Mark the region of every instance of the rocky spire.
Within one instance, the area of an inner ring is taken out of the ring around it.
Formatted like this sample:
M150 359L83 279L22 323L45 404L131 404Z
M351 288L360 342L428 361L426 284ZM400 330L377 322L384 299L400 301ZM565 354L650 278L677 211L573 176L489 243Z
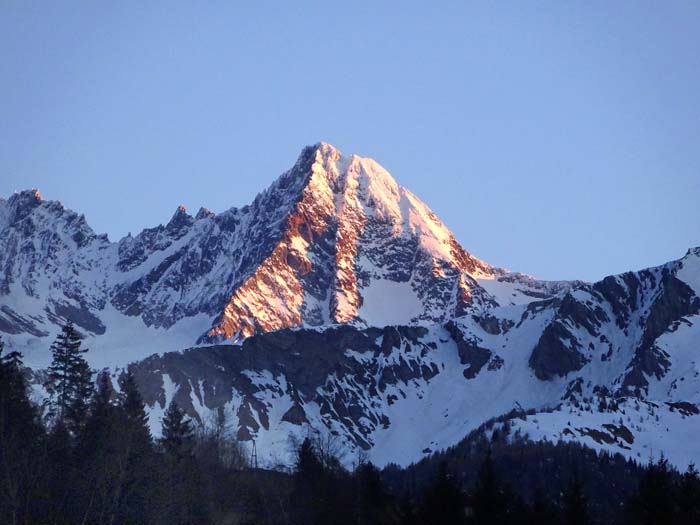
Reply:
M184 204L180 204L166 226L166 230L169 234L178 236L191 226L194 220L187 212Z
M43 198L37 189L33 189L29 190L25 190L14 193L9 199L7 204L9 213L8 218L10 223L18 222L23 219L28 215L44 201Z

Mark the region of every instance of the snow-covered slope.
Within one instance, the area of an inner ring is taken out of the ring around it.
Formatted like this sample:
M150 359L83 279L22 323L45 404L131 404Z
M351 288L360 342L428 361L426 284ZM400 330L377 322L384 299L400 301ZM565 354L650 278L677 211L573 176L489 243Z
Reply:
M159 414L174 397L197 420L205 422L222 406L241 439L256 439L260 454L271 462L286 458L290 433L299 437L315 431L337 437L352 460L357 449L364 449L374 462L408 464L433 451L458 443L465 435L495 416L511 413L513 429L533 439L576 440L644 462L663 453L681 469L700 454L700 444L687 438L700 431L700 301L696 283L700 270L700 250L695 249L680 260L656 268L609 277L595 284L582 284L555 297L527 304L506 304L437 324L409 327L362 328L347 325L321 330L285 330L252 336L235 352L227 346L206 347L149 359L132 366L151 406L153 430L158 432Z
M437 322L505 302L523 302L553 295L571 283L545 283L493 267L473 257L459 245L450 231L422 201L400 185L375 161L354 156L346 157L327 143L305 148L294 166L246 207L230 209L218 215L201 208L194 218L180 205L168 223L113 242L92 232L84 217L64 208L59 202L45 201L36 190L19 192L0 204L0 329L9 345L22 350L31 366L44 366L48 359L48 347L60 324L71 318L86 336L94 366L122 365L151 353L207 343L240 340L252 334L294 326L314 327L347 322L362 326Z
M304 149L296 163L248 206L215 214L203 208L193 217L180 205L168 223L113 242L93 232L82 217L31 189L0 201L0 332L10 347L23 351L27 364L37 370L49 364L49 345L63 321L71 319L84 335L91 366L120 375L129 363L149 404L155 432L166 404L174 398L202 423L223 406L241 440L256 439L259 451L271 461L287 455L289 435L318 431L337 437L349 453L362 448L378 464L411 462L436 449L452 445L486 420L515 410L514 426L536 439L574 439L643 459L647 452L663 450L678 465L700 453L700 446L684 439L700 429L700 248L692 249L682 259L654 268L612 276L598 282L549 282L491 266L468 253L430 209L371 159L347 157L323 142Z

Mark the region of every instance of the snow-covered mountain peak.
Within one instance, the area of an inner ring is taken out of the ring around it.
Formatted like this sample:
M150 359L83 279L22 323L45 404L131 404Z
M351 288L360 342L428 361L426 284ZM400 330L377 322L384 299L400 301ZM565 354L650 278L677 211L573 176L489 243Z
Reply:
M9 223L13 223L22 220L36 208L45 201L37 189L31 189L29 190L24 190L14 193L7 201L7 218Z
M335 196L335 213L340 217L352 209L357 214L373 218L389 226L393 235L399 237L417 237L423 249L438 259L449 261L464 256L451 231L434 213L431 209L409 190L398 184L391 174L374 159L353 155L346 157L335 147L322 141L314 147L315 159L311 167L312 175L309 184L309 190L327 198L332 194ZM474 264L474 276L493 276L494 272L492 267L486 263L470 256Z
M205 218L214 217L215 213L204 207L200 207L195 217L196 222L197 221Z
M270 254L232 295L221 317L207 335L207 340L238 339L256 333L294 326L315 326L331 322L352 322L368 325L442 320L491 303L492 299L473 278L495 275L491 266L475 258L461 247L450 231L420 199L397 183L388 171L374 160L354 155L347 157L330 144L320 143L303 149L293 168L285 173L255 199L254 211L270 200L286 213L275 215L281 227L280 235Z
M74 243L81 247L91 240L97 237L83 215L65 207L60 201L50 200L45 200L37 189L30 189L16 192L5 201L0 201L0 226L2 226L2 233L15 229L25 237L29 237L34 234L40 235L46 235L50 232L59 237L64 237L69 246ZM99 236L103 241L107 236ZM72 243L67 239L72 237Z
M64 319L72 317L78 327L99 339L89 345L113 353L124 345L110 326L129 326L142 334L143 346L152 351L154 341L167 331L184 346L215 341L236 341L258 333L290 327L316 327L339 323L373 326L442 322L469 313L478 313L495 305L521 304L553 295L568 286L554 286L504 273L469 254L427 205L400 184L376 161L356 155L346 156L329 143L305 147L292 168L281 175L249 205L214 214L203 208L194 217L180 204L168 222L112 243L104 236L96 236L84 219L55 201L42 201L37 191L22 192L0 203L0 225L7 225L9 216L25 215L21 228L3 226L0 232L0 262L5 270L0 292L8 328L31 335L22 338L50 337ZM24 302L16 285L38 301Z
M688 250L685 256L678 261L678 269L675 276L687 284L695 292L696 296L700 297L700 247L696 247Z
M696 247L693 247L689 248L687 252L683 258L684 259L692 257L700 258L700 246Z
M314 145L306 147L313 150L317 154L317 158L328 159L334 161L342 157L342 152L337 148L333 145L329 143L324 141L320 141Z
M214 214L203 208L193 217L180 205L167 222L112 243L92 231L83 217L30 189L0 201L0 332L10 348L22 351L29 366L41 370L51 362L50 344L64 322L70 318L83 335L91 367L115 369L142 360L135 368L155 422L173 397L195 418L205 419L222 407L236 423L240 439L256 438L259 446L282 451L290 432L303 437L310 428L331 431L351 447L365 448L379 461L415 461L423 452L450 445L487 419L517 408L549 410L545 416L563 425L551 438L589 440L632 457L668 438L667 421L682 429L671 437L685 447L675 461L698 455L693 437L700 426L700 374L696 342L700 336L700 248L691 248L683 258L655 268L608 277L597 283L544 281L492 266L468 253L431 209L373 159L345 155L327 142L304 147L296 163L246 206ZM213 342L242 342L240 347L225 345L157 356L151 355ZM623 417L635 440L616 441ZM534 420L520 423L536 436L547 430Z
M194 221L191 215L188 214L186 208L182 203L177 208L170 220L166 226L166 231L172 235L181 235L191 226Z

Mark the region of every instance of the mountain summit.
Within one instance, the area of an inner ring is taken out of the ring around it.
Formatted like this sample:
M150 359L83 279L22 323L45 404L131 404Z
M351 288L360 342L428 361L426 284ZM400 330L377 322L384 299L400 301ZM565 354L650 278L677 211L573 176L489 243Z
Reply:
M206 343L241 340L253 334L290 327L317 327L340 323L369 326L439 322L502 303L546 297L566 287L568 283L544 283L495 268L468 253L427 205L398 183L376 161L356 156L345 157L327 142L304 148L294 166L255 198L251 205L214 214L202 208L193 218L181 204L167 223L115 242L95 234L84 219L56 202L43 200L36 190L21 192L0 203L0 266L5 270L0 283L0 325L12 345L24 348L30 360L45 361L38 349L55 334L58 326L70 318L90 338L104 365L122 363L156 350ZM139 342L122 351L128 334L136 335Z
M333 436L351 455L363 449L376 464L412 462L433 451L453 445L472 430L514 432L535 439L572 440L640 460L660 451L681 468L700 455L695 435L700 431L700 370L696 343L700 336L700 249L692 249L681 259L657 267L608 277L596 283L543 281L489 265L467 252L435 214L375 161L357 156L346 157L325 142L304 149L295 164L249 205L216 214L202 208L194 217L180 204L168 222L114 242L92 230L83 217L30 189L0 202L0 332L10 348L22 351L31 369L46 368L51 358L49 347L61 325L70 319L81 330L92 369L108 368L115 383L128 366L148 406L152 430L157 434L164 409L174 399L194 421L205 422L223 410L240 440L255 439L259 450L284 457L291 434L300 439L312 432Z
M270 253L241 285L235 289L215 327L208 332L208 339L225 339L292 326L355 322L366 325L378 325L443 320L490 301L475 282L474 278L494 275L493 268L469 254L457 243L452 234L427 206L406 189L398 185L388 172L373 160L356 156L344 157L332 146L322 143L303 151L294 168L282 176L264 196L284 188L284 197L293 196L276 241Z

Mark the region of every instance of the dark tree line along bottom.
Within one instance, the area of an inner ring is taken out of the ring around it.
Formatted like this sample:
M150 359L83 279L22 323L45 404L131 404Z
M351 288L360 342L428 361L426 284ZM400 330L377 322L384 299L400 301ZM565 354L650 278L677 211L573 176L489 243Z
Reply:
M693 466L680 475L663 459L646 466L571 444L531 443L501 434L474 433L458 445L404 469L391 465L380 471L370 463L358 461L352 472L344 468L331 439L308 438L294 445L295 464L279 471L250 468L246 448L228 433L223 411L209 427L198 430L173 402L164 415L161 439L152 438L144 405L132 375L125 374L116 392L108 375L99 373L95 385L75 328L68 323L51 347L54 358L43 382L50 398L41 407L32 402L21 354L14 352L3 354L0 339L0 523L119 524L343 524L568 524L609 523L668 524L700 524L700 478Z

